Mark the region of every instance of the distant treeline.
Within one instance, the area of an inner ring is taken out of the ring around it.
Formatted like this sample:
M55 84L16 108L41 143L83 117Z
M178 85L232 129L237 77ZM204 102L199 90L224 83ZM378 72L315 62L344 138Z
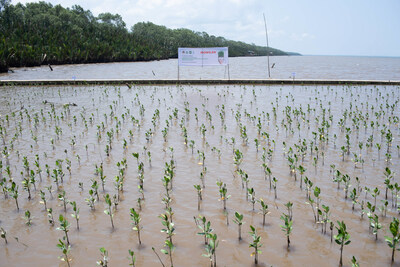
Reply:
M129 31L121 16L117 14L103 13L96 17L88 10L76 5L71 8L65 8L60 5L53 6L52 4L44 2L12 5L10 0L0 0L0 72L5 72L11 67L36 66L46 64L93 63L123 61L145 61L172 58L177 57L178 47L216 47L225 46L229 47L229 56L267 55L267 48L246 43L228 40L222 37L216 37L203 32L197 32L187 29L171 29L148 22L136 23ZM286 55L288 54L278 49L268 48L271 55Z

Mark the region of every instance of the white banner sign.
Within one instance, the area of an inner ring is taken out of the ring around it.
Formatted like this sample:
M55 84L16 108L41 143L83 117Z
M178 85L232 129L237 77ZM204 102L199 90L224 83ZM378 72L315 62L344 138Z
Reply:
M222 66L228 65L228 47L217 47L215 48L178 48L178 62L179 66L209 66L224 65Z

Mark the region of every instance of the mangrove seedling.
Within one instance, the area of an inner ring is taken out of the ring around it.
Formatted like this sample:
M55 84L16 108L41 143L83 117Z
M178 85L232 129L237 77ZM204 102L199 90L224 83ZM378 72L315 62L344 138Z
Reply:
M250 201L252 204L252 209L254 212L254 207L256 200L255 196L255 192L254 188L249 188L247 189L248 193L249 198L250 196Z
M202 199L202 189L200 185L194 185L195 190L196 189L198 197L198 210L200 210L200 202Z
M66 196L65 198L66 193L64 189L63 192L62 190L60 194L59 192L58 199L63 202L64 212L66 212L68 200L67 200Z
M358 201L358 197L356 188L353 188L352 192L351 190L350 193L350 197L352 201L352 209L354 212L355 205L355 203L356 205Z
M31 184L31 180L27 177L26 176L22 182L23 186L23 189L28 192L28 200L31 200L31 187L30 189Z
M17 207L17 211L19 211L18 198L19 194L18 191L18 187L14 181L13 181L10 188L8 189L9 191L10 196L15 199L16 207Z
M241 214L237 212L235 212L235 218L233 220L238 226L238 238L239 240L243 239L241 237L241 227L244 222L243 221L243 214Z
M98 186L99 188L98 183L96 180L92 179L92 183L91 187L93 190L93 191L97 198L97 202L98 200L99 202Z
M319 187L316 186L314 189L314 193L316 206L317 211L319 209L320 199L320 195L321 191ZM317 212L317 217L316 221L319 221L319 215Z
M96 262L97 264L98 265L103 267L107 267L108 266L108 262L109 258L108 255L108 251L102 247L99 249L102 257L102 259Z
M256 229L251 224L250 227L251 231L249 232L253 240L251 241L253 242L249 244L249 248L250 247L254 248L254 252L250 254L250 255L255 257L255 263L257 266L258 262L258 254L261 253L261 250L258 249L263 245L260 242L261 238L262 237L258 235Z
M299 170L301 176L300 179L300 189L302 189L302 184L303 176L305 172L307 169L305 168L301 165L299 165L297 169Z
M291 221L293 217L293 203L289 201L285 204L285 208L286 207L288 211L288 215Z
M131 228L135 231L137 231L138 236L139 246L141 243L140 232L141 228L140 223L141 219L139 213L134 210L136 209L132 208L130 210L130 217L132 221L133 228Z
M139 153L138 152L136 153L132 153L132 155L135 159L136 158L138 166L139 164Z
M112 208L112 201L109 195L110 194L106 194L105 198L105 202L107 205L108 206L104 211L105 214L110 216L111 224L113 229L114 229L113 216L114 216Z
M342 177L342 181L344 185L345 199L347 199L349 187L351 186L350 181L350 176L348 174L344 174Z
M325 234L326 232L327 223L331 222L330 221L329 217L330 213L330 207L322 204L322 210L320 209L318 209L318 213L321 217L321 220L318 222L322 224L322 227L321 232Z
M270 213L268 209L268 205L264 202L264 200L260 198L258 202L260 203L261 207L260 212L263 216L263 226L265 226L265 216Z
M387 167L386 166L384 173L385 178L384 183L386 185L385 194L385 200L387 200L388 191L390 184L390 182L393 178L392 171Z
M31 226L32 225L32 221L33 217L31 217L31 214L29 210L26 210L24 216L26 222L24 223L28 226Z
M272 184L274 191L275 199L277 199L277 181L278 181L274 176L272 180Z
M68 235L69 228L70 224L62 214L61 215L60 213L59 218L60 227L57 228L57 230L60 230L64 232L65 236L65 237L62 239L67 240L67 244L70 245L70 243Z
M158 217L161 219L162 225L166 228L161 229L161 233L162 232L166 233L167 237L172 244L172 237L174 234L175 229L174 227L174 223L170 222L169 218L167 214L162 214Z
M379 219L378 215L374 214L371 218L370 216L370 225L372 229L374 235L375 235L377 241L378 237L378 230L382 228L382 226L380 222L379 223Z
M286 214L282 214L284 215L281 215L281 220L283 220L284 224L279 226L281 227L281 229L285 234L287 238L287 248L291 247L290 246L290 235L292 231L293 227L293 222L290 216Z
M62 252L64 256L63 257L59 257L61 261L63 261L67 262L67 265L70 266L70 262L69 264L70 259L68 258L68 254L70 250L70 246L69 244L64 242L60 239L59 240L59 244L58 242L57 246Z
M219 241L217 241L217 235L215 234L210 233L209 235L208 233L209 243L205 246L206 254L201 255L205 257L206 257L210 259L211 267L216 267L216 248L218 247Z
M3 238L4 239L6 244L8 243L6 235L7 235L7 233L1 226L0 229L0 234L1 238Z
M41 199L40 204L43 204L45 208L46 211L47 209L47 204L45 196L45 191L44 193L41 189L39 193L42 200Z
M156 252L154 247L152 247L153 252L155 253L160 262L163 267L165 267L164 263L162 261L157 252Z
M399 221L400 220L395 217L393 217L393 219L391 223L390 222L389 230L393 237L385 236L385 240L390 248L392 248L392 256L391 261L394 262L394 258L395 250L400 250L398 247L397 249L397 245L400 241Z
M73 213L70 215L74 218L75 218L77 226L78 231L79 229L79 208L77 208L76 201L69 202L71 205L73 209Z
M94 194L95 194L93 190L91 188L89 191L89 198L86 198L85 200L91 209L91 210L95 210L95 205L96 199L94 198Z
M227 195L227 190L226 185L224 182L223 185L221 181L218 182L217 180L217 184L219 187L220 196L220 200L224 201L223 202L223 207L225 211L226 209L226 200L230 198L230 195Z
M265 181L267 176L269 177L269 181L270 189L272 189L272 184L271 177L272 173L270 168L268 167L266 163L263 163L262 166L264 170L265 177Z
M176 248L175 247L171 241L167 239L165 241L164 247L165 247L169 250L163 249L160 250L163 254L168 255L169 255L171 266L172 267L173 267L172 255L172 251Z
M242 152L239 151L239 149L235 149L237 150L234 150L234 163L236 166L236 170L239 170L240 164L241 164L243 160L243 156Z
M194 217L195 222L197 226L202 232L197 233L197 235L203 235L204 237L204 242L206 246L208 244L208 240L209 234L211 234L213 230L211 227L211 222L206 220L206 217L201 215L199 215L198 218Z
M50 209L47 209L47 215L49 223L53 226L54 226L55 220L54 222L53 212L52 208L48 208Z
M359 265L356 258L354 257L356 256L353 256L351 261L352 265L352 267L359 267Z
M130 259L130 261L129 265L135 267L136 257L134 254L134 251L133 251L129 249L128 251L129 255L128 259Z
M340 267L343 266L342 260L343 248L344 246L349 244L351 243L350 236L346 229L346 224L343 222L337 221L338 226L335 226L338 232L338 234L334 236L335 240L335 241L339 246L340 244L340 258L339 265Z

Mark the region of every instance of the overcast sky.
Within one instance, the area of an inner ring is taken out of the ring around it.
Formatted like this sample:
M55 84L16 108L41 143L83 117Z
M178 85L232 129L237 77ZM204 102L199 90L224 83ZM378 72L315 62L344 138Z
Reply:
M70 7L76 4L92 11L95 16L101 13L107 12L120 14L127 25L128 29L138 22L148 21L171 28L186 28L196 31L204 31L212 35L222 36L228 39L266 46L266 42L263 16L264 12L267 19L269 46L283 50L297 52L307 55L351 55L374 56L400 56L400 0L283 0L179 0L102 0L49 0L53 5L60 4L64 7ZM12 0L12 4L31 2L39 2L27 0L18 1Z

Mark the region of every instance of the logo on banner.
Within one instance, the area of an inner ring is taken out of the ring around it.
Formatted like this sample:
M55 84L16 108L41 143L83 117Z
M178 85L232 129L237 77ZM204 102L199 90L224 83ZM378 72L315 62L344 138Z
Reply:
M224 51L219 51L218 54L218 61L220 64L224 64L225 62Z

